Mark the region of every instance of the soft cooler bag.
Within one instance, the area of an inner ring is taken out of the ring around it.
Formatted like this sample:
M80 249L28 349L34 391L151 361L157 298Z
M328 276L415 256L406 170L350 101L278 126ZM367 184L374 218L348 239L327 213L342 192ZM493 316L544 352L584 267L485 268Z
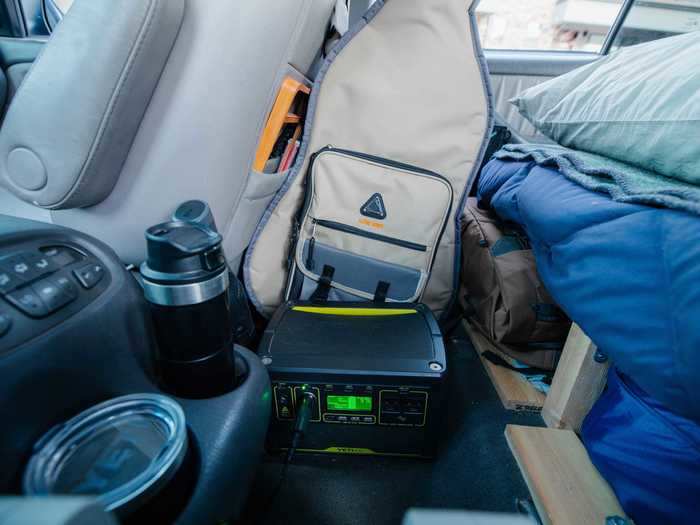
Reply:
M516 224L503 222L492 210L483 209L478 206L476 198L469 198L463 220L462 247L463 253L460 301L465 314L490 340L498 344L499 350L530 366L548 370L555 369L571 325L570 321L558 306L544 286L538 273L534 255L527 238Z
M451 185L443 176L425 169L362 153L327 146L313 155L308 169L305 200L297 230L293 277L288 295L288 299L310 299L320 283L326 282L330 289L323 298L333 300L377 299L391 301L409 302L418 300L423 293L451 208L453 193Z

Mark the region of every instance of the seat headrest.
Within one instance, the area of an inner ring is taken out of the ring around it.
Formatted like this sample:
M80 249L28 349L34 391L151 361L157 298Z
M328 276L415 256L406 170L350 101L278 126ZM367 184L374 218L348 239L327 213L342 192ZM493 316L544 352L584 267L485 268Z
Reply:
M183 17L185 0L77 0L59 25L12 100L0 133L0 183L23 200L48 209L80 208L95 205L107 197L116 183L142 119L177 36Z

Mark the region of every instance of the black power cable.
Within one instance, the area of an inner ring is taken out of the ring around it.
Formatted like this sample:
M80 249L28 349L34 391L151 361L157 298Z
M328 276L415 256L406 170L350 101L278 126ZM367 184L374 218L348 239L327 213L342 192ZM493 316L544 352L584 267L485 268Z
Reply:
M271 495L268 502L267 507L262 518L258 523L266 523L273 505L279 494L285 482L289 466L297 449L302 441L313 412L315 405L318 401L313 393L302 388L301 402L297 408L297 414L295 419L293 435L291 442L283 463L279 478Z
M304 436L306 429L311 418L312 411L317 400L315 395L311 392L302 387L302 399L297 411L297 415L295 420L294 431L291 444L286 457L285 464L289 464L293 457Z

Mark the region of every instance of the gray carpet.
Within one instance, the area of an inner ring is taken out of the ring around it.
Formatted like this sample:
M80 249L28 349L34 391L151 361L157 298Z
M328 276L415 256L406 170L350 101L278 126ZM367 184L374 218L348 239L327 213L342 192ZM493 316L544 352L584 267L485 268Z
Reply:
M273 503L269 500L281 472L281 460L275 457L268 457L258 472L244 519L245 523L351 525L399 525L407 508L423 507L515 512L515 498L528 497L528 492L504 438L505 425L509 423L542 426L542 419L536 414L510 412L504 410L469 341L461 330L448 341L448 362L450 382L449 429L436 459L432 461L374 457L354 457L298 454L289 468L286 479Z

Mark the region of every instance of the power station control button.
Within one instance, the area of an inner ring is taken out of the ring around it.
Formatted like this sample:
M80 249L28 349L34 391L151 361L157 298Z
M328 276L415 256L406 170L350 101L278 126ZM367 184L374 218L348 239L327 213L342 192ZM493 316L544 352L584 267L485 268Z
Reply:
M425 410L425 402L424 398L407 398L402 400L401 405L402 412L406 414L423 414Z
M397 397L387 397L382 398L382 403L381 408L383 412L401 412L401 400Z
M276 388L275 392L277 415L278 419L294 419L294 408L293 406L291 389L286 387L281 388Z
M421 426L423 423L423 414L385 414L383 413L380 420L381 424L395 425L402 426Z

